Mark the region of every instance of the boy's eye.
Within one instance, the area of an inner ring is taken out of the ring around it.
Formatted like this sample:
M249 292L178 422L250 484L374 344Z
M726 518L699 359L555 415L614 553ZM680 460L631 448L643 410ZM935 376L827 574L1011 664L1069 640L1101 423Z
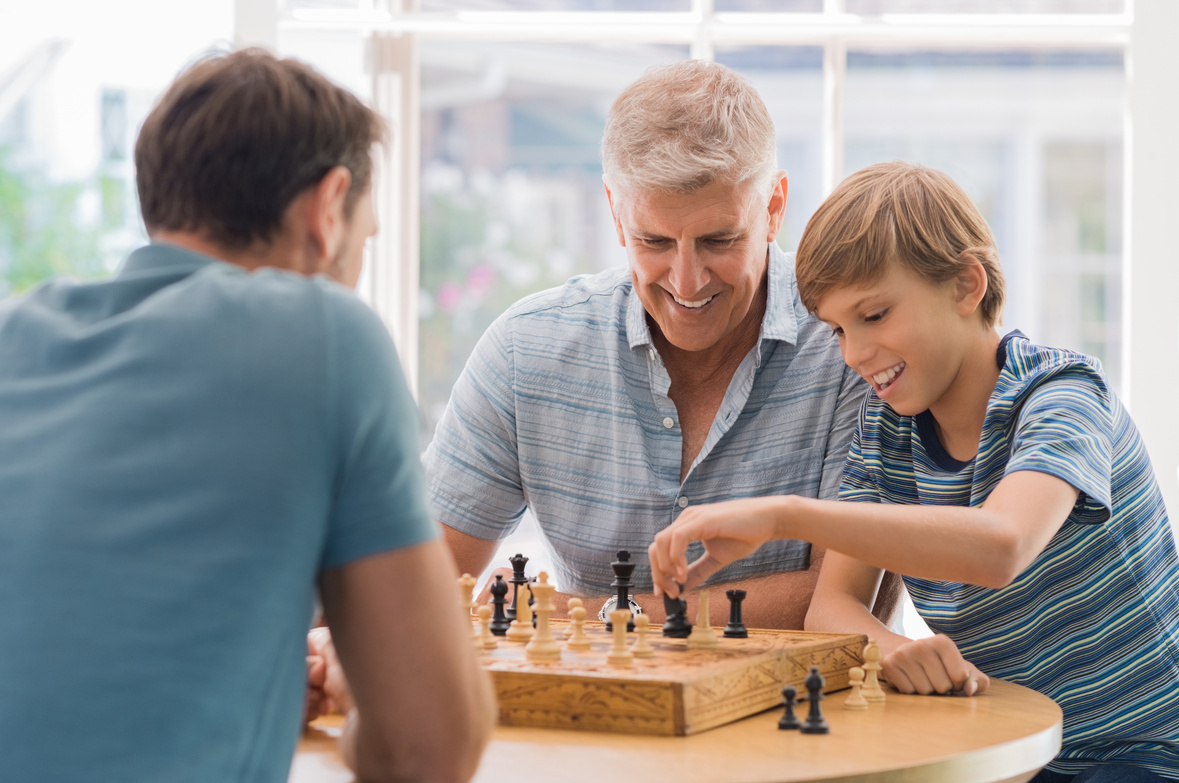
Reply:
M864 320L870 323L879 321L888 313L887 309L874 314L866 316Z
M843 328L836 326L831 329L833 335L837 337L843 337Z

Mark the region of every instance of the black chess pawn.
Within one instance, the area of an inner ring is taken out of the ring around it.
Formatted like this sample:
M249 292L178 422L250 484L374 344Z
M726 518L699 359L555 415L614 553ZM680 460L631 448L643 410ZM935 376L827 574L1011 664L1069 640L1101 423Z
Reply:
M819 702L824 698L822 691L825 682L817 666L813 666L805 681L808 693L808 699L810 703L809 713L801 729L803 734L824 734L829 733L829 727L822 715Z
M610 586L617 588L617 601L614 609L630 609L629 592L632 583L630 578L637 564L630 562L630 553L626 550L620 550L617 554L617 560L611 563L611 567L616 577ZM634 630L633 613L627 624L627 631L630 632ZM612 622L606 622L606 630L612 630Z
M795 686L787 686L782 689L783 701L785 711L778 724L779 729L786 730L790 730L799 729L802 725L795 715L794 709L797 693Z
M662 594L666 618L662 631L663 636L673 638L687 638L693 628L686 615L687 607L686 601L682 596L682 586L681 589L681 598L672 598L666 593Z
M725 592L730 602L730 619L723 632L723 636L729 638L748 638L748 632L743 622L741 605L747 594L746 590L730 589Z
M517 606L519 586L529 582L524 570L529 558L518 553L512 557L508 559L513 568L513 573L511 577L508 581L513 585L513 592L510 605L506 611L506 619L510 622L515 620L517 616Z
M492 596L493 616L490 621L489 626L491 633L497 636L504 636L512 623L505 614L506 596L509 589L508 583L503 580L502 574L497 574L495 580L489 589Z

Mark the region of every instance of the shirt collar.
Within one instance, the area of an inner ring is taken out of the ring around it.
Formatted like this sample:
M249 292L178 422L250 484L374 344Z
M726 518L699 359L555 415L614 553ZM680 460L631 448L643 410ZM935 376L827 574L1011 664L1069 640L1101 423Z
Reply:
M798 337L798 315L794 309L797 298L792 256L788 256L774 243L768 243L767 299L766 308L759 335L758 361L760 365L762 343L767 340L781 340L794 345ZM654 345L642 301L633 289L627 305L626 327L629 344L632 349Z
M194 271L219 260L173 244L153 242L132 252L124 261L116 273L116 277L121 277L166 269L180 271Z

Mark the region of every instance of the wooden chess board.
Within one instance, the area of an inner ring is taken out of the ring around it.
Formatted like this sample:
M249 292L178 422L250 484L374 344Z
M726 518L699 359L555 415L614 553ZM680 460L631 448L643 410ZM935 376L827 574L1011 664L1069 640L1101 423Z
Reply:
M654 658L636 658L630 667L613 667L605 661L611 646L611 636L599 622L586 622L585 629L592 642L590 651L578 652L562 646L559 662L528 662L523 644L497 636L498 648L483 652L482 663L492 676L497 691L500 725L543 727L660 735L689 735L722 725L782 704L781 689L792 684L805 696L804 680L811 666L818 666L826 681L825 692L848 688L848 668L861 664L864 635L750 629L748 639L719 638L716 648L688 649L687 640L663 637L657 624L647 638L656 650ZM551 620L555 635L562 640L566 621ZM627 636L633 644L634 632Z

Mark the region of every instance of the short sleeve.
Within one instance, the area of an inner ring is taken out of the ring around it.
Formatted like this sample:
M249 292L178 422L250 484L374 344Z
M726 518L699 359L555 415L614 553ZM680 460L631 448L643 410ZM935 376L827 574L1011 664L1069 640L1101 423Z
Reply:
M842 501L859 502L880 502L880 494L864 456L864 439L865 429L868 422L866 414L868 400L864 399L859 407L861 412L858 423L852 436L838 492L838 499Z
M1016 420L1009 443L1010 454L1005 473L1010 474L1019 471L1036 471L1057 477L1079 490L1080 494L1069 520L1091 524L1104 522L1110 517L1111 504L1112 414L1110 398L1101 377L1086 367L1079 366L1061 371L1041 383L1026 395Z
M510 330L510 313L496 320L480 340L452 391L449 403L425 456L430 498L440 522L459 531L486 540L502 539L514 530L526 506L520 471L516 431L516 408L514 382L514 360Z
M334 420L336 471L329 530L321 565L326 570L362 557L431 540L440 532L430 513L420 461L420 419L389 334L377 315L351 295L329 290L324 292L329 346L329 418Z

